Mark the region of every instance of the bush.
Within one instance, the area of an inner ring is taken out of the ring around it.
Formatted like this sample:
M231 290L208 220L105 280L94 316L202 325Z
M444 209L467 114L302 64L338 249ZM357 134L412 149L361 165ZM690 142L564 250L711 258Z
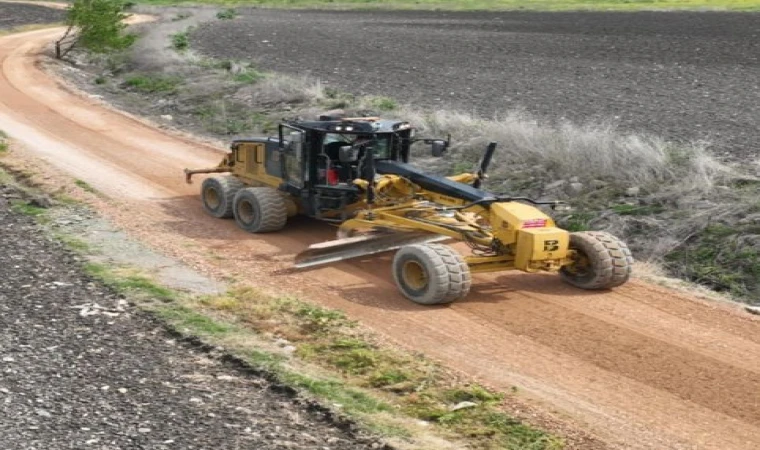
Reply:
M122 0L74 0L68 9L66 19L68 28L63 37L56 42L56 57L62 58L74 48L78 46L95 53L108 53L128 48L135 42L135 35L123 33L127 25L122 21L129 16L123 12L127 9L127 4Z
M238 16L238 14L236 10L232 8L228 8L218 12L216 15L217 18L221 20L231 20Z
M188 31L180 32L171 35L172 45L173 48L180 51L185 50L189 47L189 40Z

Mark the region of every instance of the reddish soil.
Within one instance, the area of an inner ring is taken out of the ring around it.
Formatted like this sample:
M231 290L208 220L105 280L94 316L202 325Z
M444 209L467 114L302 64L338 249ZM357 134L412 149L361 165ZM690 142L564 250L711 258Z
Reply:
M281 234L252 235L239 230L232 221L220 221L203 214L198 197L199 177L193 185L184 184L182 168L216 165L223 151L189 139L166 134L141 121L108 109L93 100L73 93L38 67L40 48L49 44L61 30L42 30L0 38L0 126L24 146L15 158L40 159L71 176L85 181L112 199L99 204L100 211L135 237L209 275L242 280L280 294L292 294L342 310L397 343L422 352L501 390L517 386L523 399L589 431L609 447L631 449L760 449L760 321L730 306L709 303L636 281L612 292L590 293L565 286L556 276L513 273L475 276L473 292L466 300L446 307L420 307L402 298L391 281L388 258L369 259L304 273L288 271L293 255L313 242L333 238L333 228L308 220L293 220Z

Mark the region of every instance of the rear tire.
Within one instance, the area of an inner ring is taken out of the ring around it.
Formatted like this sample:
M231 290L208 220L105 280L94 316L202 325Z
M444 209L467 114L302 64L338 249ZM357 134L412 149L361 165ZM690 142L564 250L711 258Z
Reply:
M201 197L204 210L209 214L217 218L229 218L233 216L233 208L234 198L238 191L245 186L240 180L233 176L207 178L203 182L201 188Z
M561 268L560 275L564 281L574 286L588 290L599 290L617 287L627 282L630 277L634 260L630 251L626 244L615 236L605 232L577 232L570 235L570 249L577 251L577 257L573 264Z
M446 304L465 297L469 292L471 284L471 276L469 268L462 256L449 246L438 244L417 244L404 247L397 252L394 258L392 266L394 278L398 287L404 296L416 303L425 305Z
M261 233L279 231L286 225L288 212L285 200L277 190L267 187L250 187L241 190L235 195L233 213L239 227L252 233Z

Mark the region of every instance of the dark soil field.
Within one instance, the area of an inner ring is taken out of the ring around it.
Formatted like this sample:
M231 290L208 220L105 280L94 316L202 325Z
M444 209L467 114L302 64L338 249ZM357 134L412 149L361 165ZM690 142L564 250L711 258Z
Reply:
M310 75L335 88L359 94L385 95L431 108L450 108L487 117L505 110L522 109L541 119L569 119L575 122L613 120L626 130L652 132L674 140L711 140L717 153L733 158L760 157L760 13L524 13L366 12L283 11L247 9L236 20L206 22L192 33L192 47L218 58L237 58L255 61L261 70Z
M0 30L13 28L25 25L50 23L62 21L64 17L64 11L40 6L25 4L13 4L0 2Z

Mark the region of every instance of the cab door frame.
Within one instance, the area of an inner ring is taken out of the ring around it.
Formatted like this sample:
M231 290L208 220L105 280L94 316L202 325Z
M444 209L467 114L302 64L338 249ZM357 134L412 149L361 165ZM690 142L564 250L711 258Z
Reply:
M280 124L279 129L279 136L282 171L282 177L284 181L284 189L293 194L300 196L301 192L308 186L309 178L309 174L306 169L308 161L308 147L307 134L306 130L287 124Z

